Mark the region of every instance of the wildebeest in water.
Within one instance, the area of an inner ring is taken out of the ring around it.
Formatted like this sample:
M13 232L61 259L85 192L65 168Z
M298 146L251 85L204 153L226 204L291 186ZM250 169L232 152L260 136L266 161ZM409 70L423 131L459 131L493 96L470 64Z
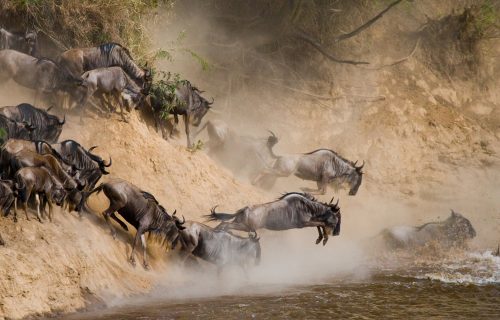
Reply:
M179 231L182 227L183 222L175 217L175 211L172 217L166 211L151 194L140 189L134 185L122 179L115 179L101 184L90 193L99 192L103 191L110 202L109 207L102 213L114 238L116 233L109 220L110 217L117 221L124 229L128 230L127 226L114 214L117 212L129 223L136 228L137 231L132 245L132 249L129 260L132 265L135 265L135 259L134 255L135 249L140 239L144 250L143 265L145 269L149 268L147 256L147 248L145 236L146 231L161 238L161 241L175 246L179 237Z
M218 267L220 272L222 268L229 266L238 266L245 269L249 266L259 264L261 255L261 249L259 239L256 235L246 238L238 236L226 231L216 230L198 222L188 221L183 225L184 229L180 231L181 259L185 259L190 255L194 256L214 264Z
M411 226L397 226L386 229L382 231L381 235L387 245L392 248L413 248L423 246L432 242L444 247L463 246L468 239L472 239L476 236L476 232L469 220L455 211L451 210L451 214L445 221L427 223L417 227Z
M319 236L316 241L318 245L323 239L323 246L327 243L329 234L334 236L339 235L340 231L341 219L340 209L337 203L333 205L333 199L328 203L321 203L309 194L292 192L285 194L275 201L267 203L245 207L233 214L221 213L217 213L213 208L210 215L205 216L210 221L223 221L216 228L216 230L227 230L232 229L249 232L258 230L263 228L276 231L308 227L317 227Z
M293 174L298 177L304 180L316 181L318 189L303 188L302 191L325 194L327 186L333 182L337 187L346 184L349 186L349 195L356 195L362 181L364 163L358 167L356 162L350 161L342 157L333 150L325 149L320 149L309 153L279 156L272 168L268 168L264 170L254 179L253 183L259 185L262 181L266 181L270 178L274 180L279 177L287 177Z

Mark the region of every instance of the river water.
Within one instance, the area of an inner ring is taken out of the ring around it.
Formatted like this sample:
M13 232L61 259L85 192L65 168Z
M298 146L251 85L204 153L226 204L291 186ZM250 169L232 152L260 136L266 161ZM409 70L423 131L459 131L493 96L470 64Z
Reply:
M398 263L394 263L395 257L366 266L370 269L367 276L362 277L345 274L341 276L326 278L309 285L292 285L282 286L278 283L255 284L250 281L238 291L228 294L215 295L199 293L196 298L190 297L176 298L174 294L162 298L155 297L127 302L111 308L71 316L63 318L76 320L93 319L260 319L414 319L500 319L500 258L494 256L488 251L481 252L466 252L458 256L423 259L412 257L398 257Z

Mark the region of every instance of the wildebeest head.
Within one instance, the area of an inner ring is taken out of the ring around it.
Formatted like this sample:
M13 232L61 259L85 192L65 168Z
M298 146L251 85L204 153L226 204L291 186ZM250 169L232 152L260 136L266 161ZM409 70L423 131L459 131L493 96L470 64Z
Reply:
M54 184L54 185L51 191L51 196L52 198L58 206L62 206L64 200L67 194L67 190L60 184Z
M255 252L255 264L257 267L260 263L261 259L261 250L260 241L259 243L260 238L258 237L256 232L254 230L253 234L251 233L249 234L249 238L251 242L251 246L252 248Z
M26 30L26 32L24 36L24 41L25 39L26 43L28 54L34 56L36 52L37 38L37 32L33 30Z
M449 218L445 222L448 227L449 232L450 232L449 236L454 240L460 240L471 239L476 236L476 232L469 220L463 216L459 213L458 213L451 209L451 214Z
M267 140L267 144L268 148L272 148L277 144L279 140L278 138L273 131L269 130L268 131L271 135L269 136Z
M112 160L110 156L110 158L108 163L107 163L100 157L99 156L92 153L90 152L94 149L98 147L96 146L92 146L94 147L89 148L87 152L88 156L94 161L97 162L102 173L102 174L106 175L110 173L106 170L106 167L110 167L112 164Z
M143 68L144 74L143 80L143 84L141 89L141 93L145 95L148 95L150 91L153 81L153 75L152 70L146 63L145 68Z
M194 104L193 117L192 122L193 126L197 127L200 125L203 118L209 110L211 107L214 101L210 102L204 98L200 95L201 91L197 90L199 89L193 88L194 92L193 103Z
M341 219L341 215L339 206L338 205L339 201L338 199L336 203L333 203L333 196L329 203L324 203L324 205L326 205L328 209L326 211L323 215L325 218L326 227L325 228L327 232L334 236L336 236L340 234Z
M363 174L362 169L364 166L364 160L362 165L358 166L356 166L357 162L357 160L354 164L353 162L353 168L349 174L346 180L350 188L349 195L354 196L357 192L360 186L362 181L362 177L364 173Z

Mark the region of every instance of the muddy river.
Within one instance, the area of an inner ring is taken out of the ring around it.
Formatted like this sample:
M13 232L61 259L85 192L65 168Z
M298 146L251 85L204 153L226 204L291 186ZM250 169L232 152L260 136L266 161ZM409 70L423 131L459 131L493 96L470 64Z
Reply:
M194 297L176 298L175 291L180 288L171 287L169 296L142 298L123 302L109 308L62 317L66 319L78 320L89 319L276 319L429 319L500 319L500 258L494 256L488 251L481 252L467 252L458 257L427 260L414 259L394 267L390 261L367 266L368 276L360 278L347 274L330 278L308 285L289 285L283 286L279 283L256 284L248 280L238 293L216 295L200 293Z

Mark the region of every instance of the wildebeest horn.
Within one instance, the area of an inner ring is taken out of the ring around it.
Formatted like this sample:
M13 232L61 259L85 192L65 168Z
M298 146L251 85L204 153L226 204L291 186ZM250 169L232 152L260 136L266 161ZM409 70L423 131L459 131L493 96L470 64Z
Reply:
M267 130L272 136L277 138L274 132L270 130Z
M92 147L88 149L88 152L90 152L96 148L98 147L96 146L92 146Z
M338 207L339 201L339 199L338 199L335 205L335 207Z
M365 161L363 161L363 164L361 166L357 167L354 165L357 171L361 171L361 170L364 166L365 165ZM355 165L357 163L356 161Z
M60 121L59 122L60 125L64 125L65 123L65 116L64 114L63 119L64 120ZM47 111L51 108L53 107L50 107Z
M55 106L50 106L50 107L46 109L46 112L48 112Z
M177 215L176 214L176 210L175 209L172 215L173 216Z
M334 197L332 197L329 203L330 204L332 204L334 199Z
M180 224L184 224L185 222L185 218L186 217L182 216L183 220L184 221L180 222Z
M109 162L106 164L103 159L103 166L108 167L110 167L112 164L112 159L110 155Z
M214 99L212 96L212 102L208 102L207 100L207 103L208 105L212 105L214 103Z

